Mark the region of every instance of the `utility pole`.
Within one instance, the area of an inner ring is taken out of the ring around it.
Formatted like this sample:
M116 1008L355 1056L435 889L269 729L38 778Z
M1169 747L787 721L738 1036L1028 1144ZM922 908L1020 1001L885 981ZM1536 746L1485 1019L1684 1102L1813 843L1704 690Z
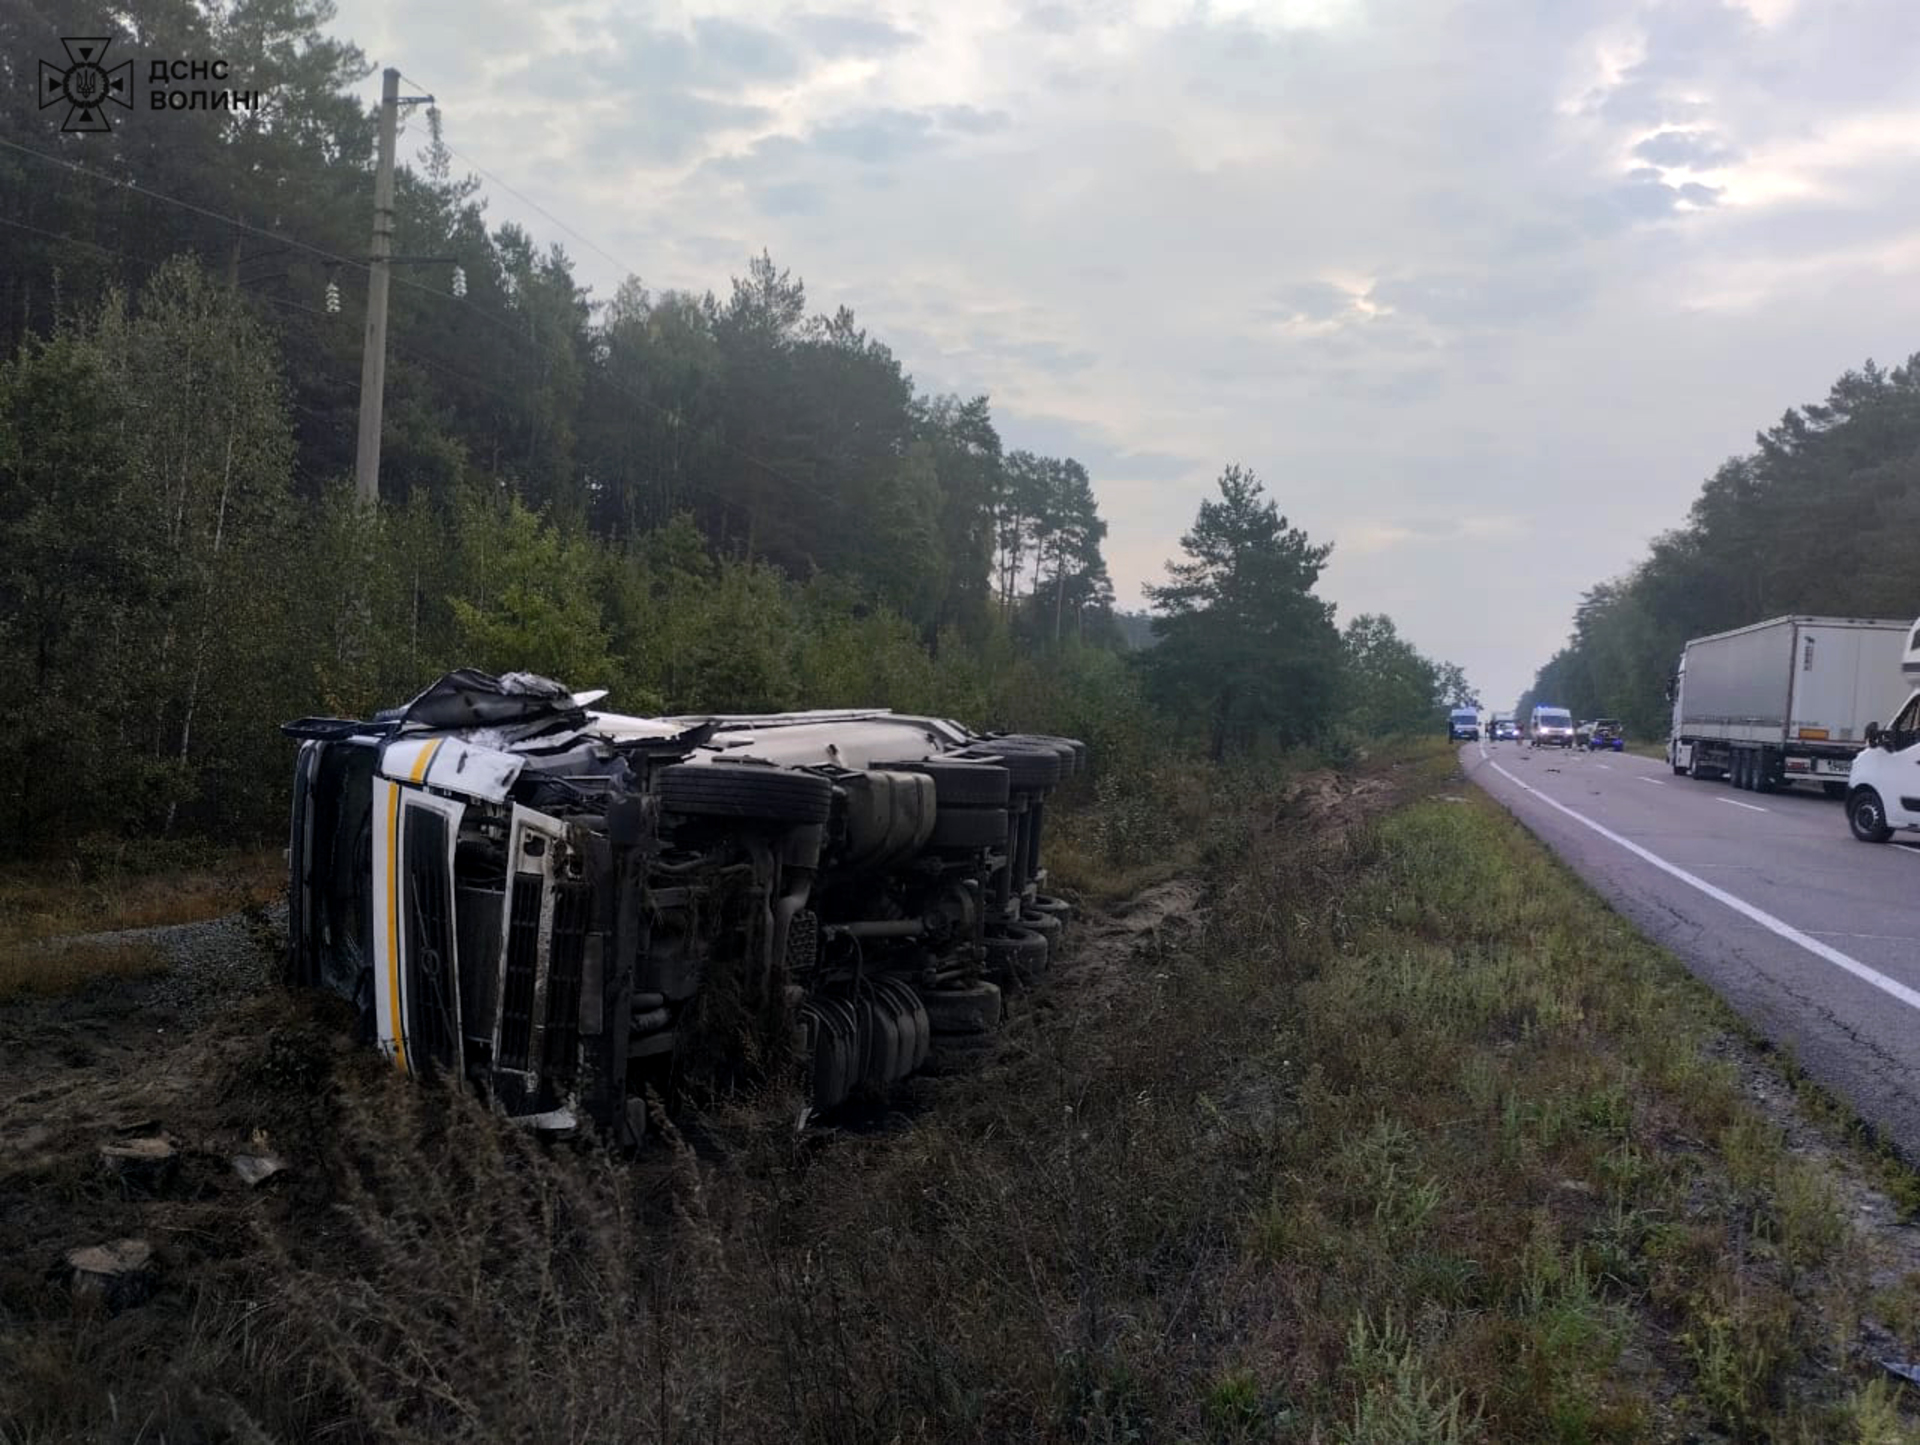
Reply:
M384 70L373 229L369 257L369 285L364 342L356 472L356 495L359 502L369 509L378 502L387 316L392 258L394 179L398 106L402 104L431 103L433 96L401 97L399 93L400 71L391 67Z

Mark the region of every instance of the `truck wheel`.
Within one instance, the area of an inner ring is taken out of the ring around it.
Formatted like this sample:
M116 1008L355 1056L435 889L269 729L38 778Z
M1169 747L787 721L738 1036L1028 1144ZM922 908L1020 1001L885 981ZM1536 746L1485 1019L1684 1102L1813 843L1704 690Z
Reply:
M1000 988L990 982L981 981L964 987L919 991L919 998L929 1020L934 1036L945 1036L988 1033L998 1026L1003 1012Z
M1085 744L1073 739L1052 735L1019 735L1051 746L1062 755L1063 763L1063 780L1073 777L1083 770L1086 751Z
M1039 790L1054 787L1061 780L1062 762L1060 754L1048 745L1016 743L1012 740L993 740L973 744L966 752L966 757L999 764L1008 773L1011 787L1017 790Z
M1065 900L1051 895L1039 894L1026 906L1033 911L1052 916L1058 919L1063 929L1072 922L1074 908Z
M780 768L725 764L675 764L662 769L657 778L656 792L664 811L683 815L753 819L801 824L823 824L829 819L833 787L827 779L814 774Z
M1690 767L1674 762L1670 762L1671 770L1675 776L1688 776L1690 771Z
M1884 804L1878 794L1871 788L1861 788L1852 795L1847 804L1847 815L1852 834L1860 841L1872 843L1885 843L1892 836L1892 829L1886 824Z
M1045 972L1049 961L1049 943L1045 936L1027 927L1014 926L986 940L989 970L997 976L1024 983L1033 981Z
M1020 927L1034 931L1044 938L1048 946L1050 957L1057 955L1064 937L1064 922L1060 917L1025 906L1022 910L1019 922Z

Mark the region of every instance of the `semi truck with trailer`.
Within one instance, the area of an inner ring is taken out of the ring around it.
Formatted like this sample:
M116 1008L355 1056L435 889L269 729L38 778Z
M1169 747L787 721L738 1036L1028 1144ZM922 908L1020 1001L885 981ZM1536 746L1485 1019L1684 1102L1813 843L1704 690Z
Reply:
M1888 714L1897 694L1911 624L1887 619L1788 615L1690 641L1684 646L1670 689L1672 708L1668 758L1673 773L1702 779L1725 778L1741 789L1766 792L1797 782L1821 785L1830 797L1845 797L1850 767L1867 742L1868 724Z

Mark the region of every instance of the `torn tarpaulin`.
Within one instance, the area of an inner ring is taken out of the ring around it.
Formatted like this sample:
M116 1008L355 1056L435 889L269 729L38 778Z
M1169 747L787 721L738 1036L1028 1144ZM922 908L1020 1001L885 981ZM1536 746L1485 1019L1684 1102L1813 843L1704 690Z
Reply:
M459 669L442 676L393 715L405 725L440 730L512 726L546 722L578 729L586 722L586 712L569 689L554 680L525 672L510 672L497 677L474 669Z

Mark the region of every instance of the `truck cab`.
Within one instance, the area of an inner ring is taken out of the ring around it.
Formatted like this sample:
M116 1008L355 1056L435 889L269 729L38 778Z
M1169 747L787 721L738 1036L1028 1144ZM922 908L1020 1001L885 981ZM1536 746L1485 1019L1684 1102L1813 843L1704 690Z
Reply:
M1889 724L1869 724L1867 731L1868 746L1853 759L1847 780L1847 817L1853 836L1864 842L1885 842L1897 831L1920 832L1920 621L1916 623L1908 638L1901 671L1912 690Z

